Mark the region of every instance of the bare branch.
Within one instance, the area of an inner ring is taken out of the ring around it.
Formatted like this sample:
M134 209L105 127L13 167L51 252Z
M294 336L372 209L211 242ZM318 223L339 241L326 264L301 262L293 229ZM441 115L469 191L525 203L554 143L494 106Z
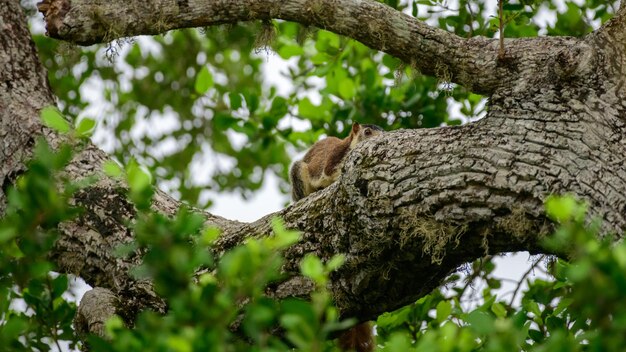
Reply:
M533 273L536 268L543 262L546 257L545 255L541 255L540 257L535 260L528 270L522 275L514 290L512 294L512 296L509 302L509 306L513 306L515 302L516 297L524 282L531 273Z

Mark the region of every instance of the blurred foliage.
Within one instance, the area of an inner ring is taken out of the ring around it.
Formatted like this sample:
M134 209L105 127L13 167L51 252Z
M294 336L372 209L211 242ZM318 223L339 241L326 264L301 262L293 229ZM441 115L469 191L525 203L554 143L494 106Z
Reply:
M75 304L70 302L63 295L68 287L68 276L50 273L56 268L47 259L47 254L54 244L58 232L57 227L60 222L73 218L79 211L67 203L68 196L82 186L60 178L57 173L69 162L72 155L71 148L67 146L63 147L57 152L52 152L45 143L39 141L35 149L35 159L29 163L29 173L18 178L15 187L9 190L7 210L0 222L0 345L4 351L36 350L43 351L49 350L51 345L58 345L60 339L76 343L71 325L75 310ZM58 189L57 184L62 182L66 186L62 189Z
M136 243L119 249L120 256L138 250L145 252L142 265L133 271L137 278L150 278L155 284L156 292L168 302L168 313L164 316L148 311L141 313L130 330L118 316L109 320L106 327L107 340L95 336L89 337L89 345L93 351L155 350L160 351L284 351L294 348L304 351L324 351L333 349L332 341L328 341L330 334L351 325L350 321L340 322L336 308L331 305L331 297L325 286L329 272L337 268L342 262L342 257L333 258L324 265L316 256L305 257L302 263L302 274L312 280L317 287L310 301L292 298L280 300L264 296L265 287L285 277L280 271L283 262L282 251L299 240L299 234L285 229L279 219L273 222L273 236L260 239L252 239L222 255L217 264L209 248L220 232L213 228L203 229L204 217L183 209L173 219L151 212L146 208L135 224ZM196 275L198 268L203 268L200 276Z

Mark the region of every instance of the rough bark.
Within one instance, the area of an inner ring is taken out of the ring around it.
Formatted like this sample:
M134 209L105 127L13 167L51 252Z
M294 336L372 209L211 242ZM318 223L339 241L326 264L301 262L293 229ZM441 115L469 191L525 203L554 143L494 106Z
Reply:
M49 0L40 9L46 13L49 34L75 42L88 43L143 33L157 33L168 29L256 19L280 18L318 26L358 39L374 48L384 50L418 66L424 73L437 74L442 66L453 80L475 91L489 94L489 112L480 122L458 127L396 131L366 142L349 155L339 182L282 210L251 223L240 223L206 214L208 224L221 227L223 234L217 245L223 251L250 236L268 235L272 215L284 218L288 226L303 231L304 240L287 251L286 270L295 276L271 288L268 293L275 296L306 295L312 287L297 275L297 263L304 254L313 252L326 259L336 253L347 253L347 263L332 277L331 288L342 313L368 319L411 302L434 289L457 266L486 254L522 250L541 252L538 240L554 227L543 215L543 201L548 194L571 193L589 202L590 216L603 218L605 230L623 234L626 228L626 104L624 86L624 5L614 20L585 38L531 38L507 41L505 59L497 60L497 43L483 38L461 39L368 0L298 1L161 1L143 2ZM50 256L62 271L77 274L94 286L105 287L103 303L119 302L116 312L129 319L140 309L164 310L164 302L155 294L149 282L135 282L127 272L140 258L116 259L111 252L118 244L132 241L133 235L125 225L135 214L123 191L124 185L103 176L98 184L81 192L73 200L87 210L77 221L61 225L61 237ZM34 139L41 135L56 143L59 138L39 125L38 110L53 101L16 0L0 0L0 64L8 69L0 70L0 183L5 189L23 169ZM66 173L77 179L98 172L107 155L92 145L76 156ZM153 208L171 215L180 205L165 194L157 193ZM0 192L0 214L5 198Z
M118 307L120 303L116 295L110 290L97 287L85 293L80 302L73 323L76 334L82 338L88 337L89 332L103 337L105 333L105 322L119 311Z

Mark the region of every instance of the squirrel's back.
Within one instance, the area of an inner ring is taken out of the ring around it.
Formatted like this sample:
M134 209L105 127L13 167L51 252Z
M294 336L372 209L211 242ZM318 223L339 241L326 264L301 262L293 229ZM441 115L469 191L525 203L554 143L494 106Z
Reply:
M340 139L335 137L328 137L315 143L306 154L303 159L295 162L292 166L290 172L290 177L292 185L292 197L294 201L302 198L318 190L325 188L335 181L339 177L341 170L341 166L346 155L352 149L361 141L373 137L382 133L383 129L375 125L361 125L355 122L351 129L349 136L344 139Z
M328 137L316 143L315 143L302 160L307 165L308 173L313 190L318 190L327 187L338 178L342 160L350 149L350 144L348 139L341 140L335 137Z

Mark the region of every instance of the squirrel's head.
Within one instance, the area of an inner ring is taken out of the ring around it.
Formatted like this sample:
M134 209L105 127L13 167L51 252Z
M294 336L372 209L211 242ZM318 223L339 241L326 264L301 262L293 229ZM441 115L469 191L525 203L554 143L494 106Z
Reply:
M362 124L356 123L353 123L351 133L352 137L352 141L351 146L354 147L358 143L362 141L379 135L385 131L381 127L371 124Z

